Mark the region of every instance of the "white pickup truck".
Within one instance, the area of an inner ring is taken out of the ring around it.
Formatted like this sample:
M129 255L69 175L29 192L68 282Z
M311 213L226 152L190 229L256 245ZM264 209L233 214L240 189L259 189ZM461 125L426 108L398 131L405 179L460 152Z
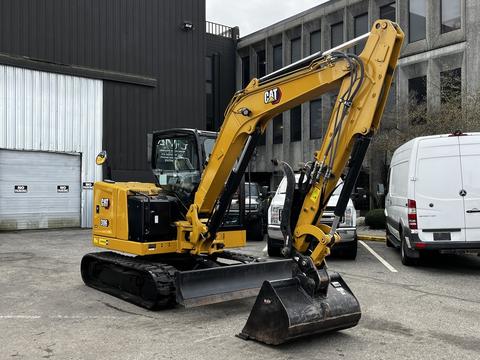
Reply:
M271 202L268 212L268 241L267 246L269 256L280 256L280 252L283 245L283 236L280 229L281 215L285 198L285 194L287 183L285 176L281 182ZM337 231L341 237L341 242L336 244L332 249L333 253L341 255L346 258L355 260L357 252L356 210L350 198L343 219ZM344 183L340 181L330 199L325 210L322 215L321 222L327 225L331 225L334 218L333 212ZM299 179L299 174L295 174L297 183Z

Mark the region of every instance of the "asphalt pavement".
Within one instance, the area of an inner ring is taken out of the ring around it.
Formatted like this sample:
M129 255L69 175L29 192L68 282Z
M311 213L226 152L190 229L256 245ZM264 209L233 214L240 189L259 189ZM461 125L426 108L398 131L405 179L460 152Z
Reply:
M382 242L360 242L357 261L330 258L327 262L330 268L341 273L361 303L362 319L357 327L335 333L313 336L275 347L235 338L245 323L254 300L250 299L187 309L180 308L155 312L148 311L83 285L79 271L80 260L84 253L92 251L89 230L66 230L62 231L30 231L0 234L0 359L222 359L381 359L480 359L480 280L480 258L472 255L433 257L419 267L411 268L401 265L398 250L387 248ZM261 256L265 242L249 243L244 251Z

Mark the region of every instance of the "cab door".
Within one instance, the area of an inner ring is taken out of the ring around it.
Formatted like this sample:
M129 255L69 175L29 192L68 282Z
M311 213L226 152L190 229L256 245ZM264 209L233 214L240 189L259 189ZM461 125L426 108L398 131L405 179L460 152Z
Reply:
M462 191L465 208L464 216L465 218L465 231L466 241L480 241L480 136L468 135L458 137L460 145L460 154L463 184Z

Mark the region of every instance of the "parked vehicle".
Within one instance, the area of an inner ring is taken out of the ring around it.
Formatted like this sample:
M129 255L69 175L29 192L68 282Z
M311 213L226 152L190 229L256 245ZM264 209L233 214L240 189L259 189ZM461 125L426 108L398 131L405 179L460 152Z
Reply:
M244 198L245 204L245 224L247 240L262 241L266 232L266 218L268 195L266 189L261 188L258 183L250 182L245 182ZM232 201L230 213L234 214L238 214L238 197L234 197Z
M390 166L385 209L386 218L387 246L400 247L402 263L406 265L416 265L422 252L432 251L447 252L467 252L480 253L480 133L465 134L458 132L454 134L422 137L415 138L401 146L394 152Z
M285 199L285 194L287 183L285 176L281 182L271 202L268 212L268 238L267 247L269 256L280 256L280 252L283 245L283 236L280 229L281 216ZM332 248L332 252L343 256L350 259L355 259L357 252L356 211L351 199L350 198L343 219L337 230L341 237L341 242L337 244ZM330 199L325 210L322 215L321 222L327 225L332 225L334 217L333 213L344 183L340 181ZM300 175L296 173L296 181L298 182Z

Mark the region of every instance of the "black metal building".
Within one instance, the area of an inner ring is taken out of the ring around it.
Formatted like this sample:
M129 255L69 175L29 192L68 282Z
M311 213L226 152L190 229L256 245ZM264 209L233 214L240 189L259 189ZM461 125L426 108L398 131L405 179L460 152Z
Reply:
M205 18L205 0L2 0L0 4L0 65L4 65L103 80L103 147L108 151L113 179L144 181L152 180L146 160L146 134L153 130L175 127L189 127L201 129L218 129L225 108L235 88L235 42L238 35L238 29L214 25L207 25Z

